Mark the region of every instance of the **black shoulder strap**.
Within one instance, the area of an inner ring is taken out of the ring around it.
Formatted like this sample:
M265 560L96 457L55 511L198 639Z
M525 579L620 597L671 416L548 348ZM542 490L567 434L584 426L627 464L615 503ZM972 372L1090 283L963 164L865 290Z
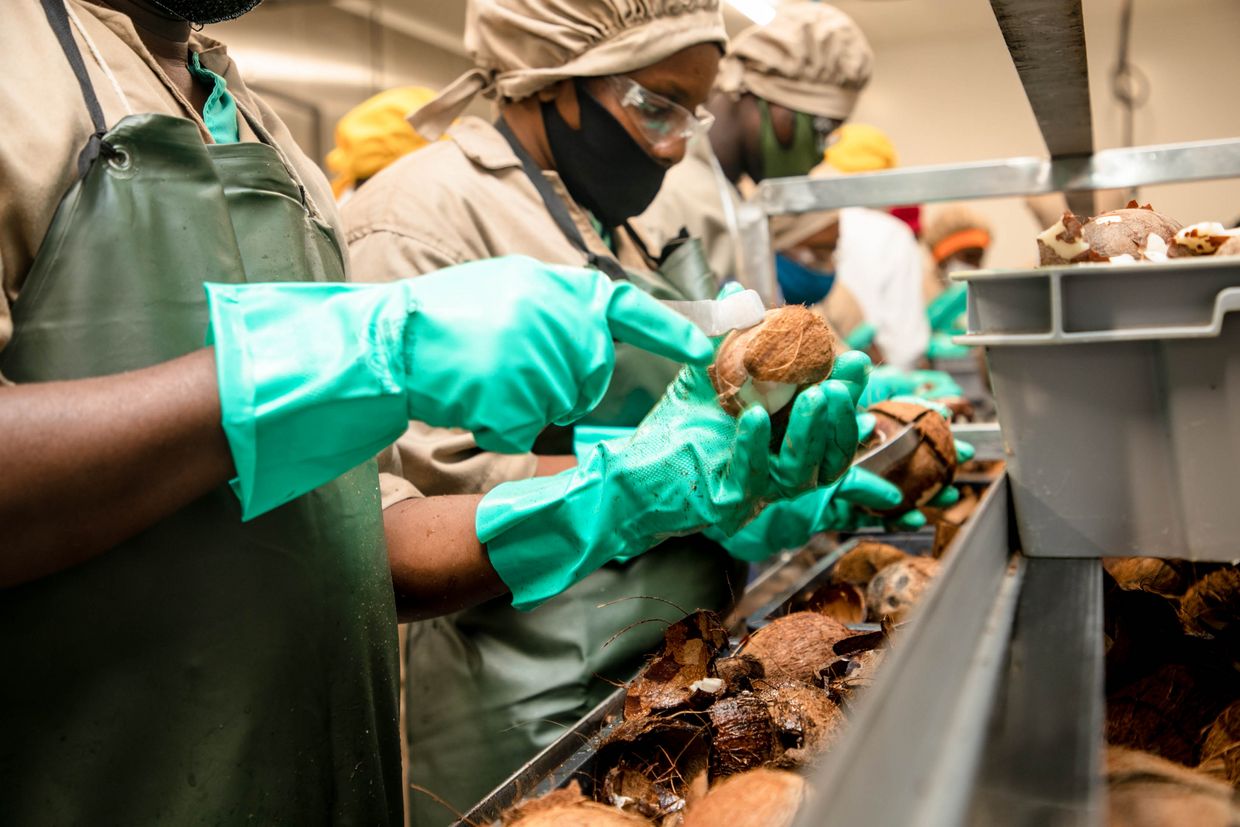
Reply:
M78 164L79 175L84 177L102 147L102 139L107 130L104 114L86 69L81 53L73 36L64 0L41 0L42 7L61 48L75 75L94 127L94 133L87 145L79 155Z
M599 255L590 250L569 212L568 207L543 174L541 169L517 139L501 116L493 124L507 141L520 161L527 176L541 197L546 208L561 231L573 246L586 255L589 266L596 268L614 280L628 280L628 273L613 257Z

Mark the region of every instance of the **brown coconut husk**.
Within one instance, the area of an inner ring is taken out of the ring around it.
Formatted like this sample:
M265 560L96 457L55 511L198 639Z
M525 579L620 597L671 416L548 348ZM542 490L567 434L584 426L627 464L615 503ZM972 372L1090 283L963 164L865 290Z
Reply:
M1174 600L1151 592L1120 589L1108 572L1104 574L1104 635L1107 686L1113 689L1121 688L1148 674L1159 666L1161 653L1191 654L1185 649L1204 642L1185 638L1176 610L1178 604Z
M1183 594L1190 583L1182 572L1170 561L1155 558L1137 557L1103 559L1103 566L1115 581L1119 588L1128 591L1143 591L1166 596L1178 596Z
M746 406L746 397L754 393L750 380L795 386L795 393L829 377L834 363L836 336L822 317L802 305L790 305L767 311L762 322L750 328L734 331L724 339L708 372L722 408L732 416L739 416ZM776 406L772 404L767 407L772 416L772 447L778 447L786 430L791 409L791 404Z
M728 636L717 615L707 611L697 611L667 628L662 649L629 684L626 691L625 719L637 718L655 712L665 712L710 702L709 692L704 693L701 689L704 679L716 677L712 666L716 656L728 645Z
M784 750L778 740L766 701L752 692L743 693L718 701L707 710L712 737L711 764L711 778L718 778L766 765L775 759Z
M1200 578L1188 588L1180 602L1180 616L1185 632L1193 636L1234 642L1240 631L1240 567L1228 566L1213 571Z
M624 722L613 731L599 748L595 763L596 799L645 818L658 819L683 810L698 785L704 784L709 768L709 738L706 728L682 719L650 716Z
M501 822L504 827L632 827L652 824L649 820L640 817L591 800L582 795L579 783L573 780L567 787L552 792L537 799L523 802L502 814Z
M873 512L882 515L895 515L923 506L951 482L955 475L957 466L956 451L950 425L936 410L911 402L886 401L872 406L867 411L875 416L876 424L874 433L862 447L862 453L894 437L907 425L913 424L920 435L920 443L906 459L883 475L904 493L904 498L896 507Z
M806 601L806 609L827 616L845 625L852 625L864 622L866 617L866 604L865 593L859 586L848 583L828 584L814 591Z
M755 769L725 779L713 786L706 796L688 808L682 827L790 827L806 795L806 782L796 773L767 769Z
M753 633L746 643L743 652L761 663L768 679L776 680L787 678L812 683L821 667L836 657L832 646L854 633L836 620L814 612L800 611L779 618Z
M838 560L831 572L831 582L836 584L845 583L865 587L881 569L893 563L901 561L909 556L906 552L887 544L869 541L862 541Z
M1205 730L1235 697L1235 678L1229 664L1193 663L1165 663L1146 675L1108 694L1106 716L1106 738L1112 744L1153 753L1176 763L1187 765L1195 764L1199 746Z
M1198 766L1198 770L1223 780L1234 786L1240 785L1240 701L1236 701L1224 709L1206 731L1201 751L1201 759Z
M868 617L871 622L882 622L899 623L905 621L913 607L920 599L938 572L941 564L936 558L913 556L885 568L872 580L867 589L866 600Z
M845 718L842 710L823 688L795 680L778 680L767 683L756 695L766 703L778 741L783 748L770 764L779 768L794 768L810 764L833 742L843 729Z
M1131 200L1126 208L1102 213L1085 221L1069 212L1064 214L1060 222L1037 238L1041 265L1055 265L1088 261L1106 262L1120 256L1130 256L1137 261L1158 258L1157 249L1168 255L1176 233L1183 227L1180 223L1154 210L1150 205L1138 206L1137 202ZM1074 254L1067 258L1049 241L1052 237L1057 241L1075 245ZM1157 236L1163 243L1151 248L1149 240L1150 235ZM1080 241L1088 246L1080 249Z
M874 683L875 674L885 657L886 649L876 648L839 658L820 671L820 678L830 698L845 708L862 692Z
M735 656L716 660L714 666L717 677L724 681L726 694L733 694L754 688L752 683L765 677L765 669L759 660L751 656L742 654Z
M1240 813L1233 790L1227 785L1209 777L1151 754L1112 746L1107 749L1106 766L1108 827L1232 827L1240 822Z

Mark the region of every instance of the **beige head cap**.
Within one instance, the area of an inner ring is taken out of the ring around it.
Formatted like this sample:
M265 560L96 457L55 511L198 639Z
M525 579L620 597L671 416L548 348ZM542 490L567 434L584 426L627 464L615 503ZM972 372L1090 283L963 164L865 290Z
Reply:
M749 28L737 36L721 65L716 88L733 95L749 92L767 101L807 114L843 120L851 114L859 94L869 81L872 72L873 52L862 31L848 15L828 4L816 2L798 2L780 6L770 23Z
M432 140L439 136L452 120L459 116L477 94L517 101L566 78L600 76L629 72L652 65L686 48L703 43L717 43L723 50L728 41L718 0L471 0L467 12L465 44L477 67L447 87L437 99L416 112L410 121L419 133Z

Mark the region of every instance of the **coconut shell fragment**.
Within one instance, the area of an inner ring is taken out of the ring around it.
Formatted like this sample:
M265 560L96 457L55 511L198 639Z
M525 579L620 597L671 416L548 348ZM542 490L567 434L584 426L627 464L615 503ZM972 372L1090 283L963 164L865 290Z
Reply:
M744 653L760 662L768 680L791 679L812 683L821 667L836 657L833 648L834 644L854 634L839 622L816 612L803 611L792 613L777 619L752 634L745 646Z
M716 676L712 667L715 658L728 644L728 635L716 614L699 610L666 629L663 647L627 687L625 705L625 718L630 719L653 713L686 708L699 702L710 703L711 687L703 682Z
M500 817L503 827L634 827L652 824L649 820L591 800L582 795L578 781L573 781L566 787L536 799L524 802L509 810Z
M1166 260L1176 234L1183 227L1180 223L1154 210L1150 205L1138 206L1137 202L1131 200L1126 208L1105 212L1084 221L1068 211L1057 223L1038 236L1039 261L1043 266L1087 262L1112 262L1154 260Z
M876 423L874 433L862 447L862 451L869 450L893 438L908 425L913 425L919 434L920 443L908 457L883 475L904 493L904 499L896 507L874 512L886 516L894 516L925 505L946 486L950 484L956 473L957 459L954 440L949 423L934 409L911 402L886 401L872 406L867 411L875 416Z
M1138 590L1166 596L1181 596L1188 586L1188 582L1179 569L1168 561L1156 558L1134 557L1124 558L1106 558L1103 562L1104 567L1116 582L1120 589L1128 591Z
M1240 811L1230 786L1203 774L1147 753L1112 746L1106 751L1107 827L1232 827L1240 822Z
M791 827L806 794L806 784L803 778L795 773L768 769L755 769L725 779L713 786L707 795L689 807L682 827Z
M765 670L760 660L748 655L739 655L731 657L718 659L714 663L716 675L724 682L726 692L730 694L752 689L754 681L759 680L765 677Z
M807 599L806 610L817 612L833 619L845 625L854 625L864 622L866 618L866 598L864 590L859 586L849 583L827 584L818 589Z
M718 778L766 765L784 751L777 738L767 703L752 692L745 692L717 702L707 710L712 736L711 778Z
M1228 566L1211 572L1198 580L1187 589L1180 603L1180 616L1185 632L1193 636L1233 641L1240 631L1238 620L1240 613L1240 567Z
M683 810L697 785L704 780L709 770L709 740L706 728L683 720L651 716L624 722L613 731L599 748L595 764L595 781L599 800L644 818L657 819Z
M868 617L871 622L882 622L899 623L905 621L912 609L918 602L938 572L941 563L936 559L929 557L910 556L904 560L884 568L869 584L866 597Z
M757 694L759 698L766 703L777 739L782 749L772 762L772 766L783 768L794 768L811 764L841 734L845 720L843 712L823 688L796 680L769 681Z

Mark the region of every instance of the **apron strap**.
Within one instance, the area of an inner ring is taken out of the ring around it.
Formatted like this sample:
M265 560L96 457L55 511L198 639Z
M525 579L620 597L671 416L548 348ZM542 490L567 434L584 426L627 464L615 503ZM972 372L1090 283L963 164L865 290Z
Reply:
M629 280L629 275L622 265L612 257L599 255L590 250L569 212L568 207L543 174L541 169L521 144L504 119L500 116L493 125L507 141L520 161L527 176L539 194L546 208L561 231L570 243L586 256L589 266L601 271L611 279L625 281Z
M88 74L79 48L73 36L64 0L41 0L42 7L61 48L75 75L95 130L87 144L78 157L78 171L80 177L84 177L104 147L103 137L107 130L105 116Z

